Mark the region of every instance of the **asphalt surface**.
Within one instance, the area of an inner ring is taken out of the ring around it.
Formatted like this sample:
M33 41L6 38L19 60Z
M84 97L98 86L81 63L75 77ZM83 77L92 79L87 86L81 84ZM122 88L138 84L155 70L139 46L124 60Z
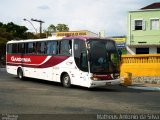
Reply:
M156 91L142 90L129 88L122 86L112 86L104 88L99 88L89 89L81 87L73 86L70 89L62 87L60 83L51 82L35 79L27 78L24 80L20 80L15 76L6 73L5 68L0 68L0 114L40 114L55 114L59 115L61 114L65 115L70 114L74 115L77 114L81 114L85 115L110 114L160 114L160 92Z

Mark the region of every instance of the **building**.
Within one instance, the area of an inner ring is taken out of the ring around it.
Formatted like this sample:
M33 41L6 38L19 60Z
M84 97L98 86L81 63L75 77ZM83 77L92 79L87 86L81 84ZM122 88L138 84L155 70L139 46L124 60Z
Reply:
M129 54L155 54L159 53L160 55L160 3L154 3L152 4L140 9L140 10L133 11L129 11L128 16L128 27L127 44L127 50Z
M62 32L56 32L56 35L55 33L56 38L68 36L87 36L94 37L98 37L99 35L93 32L86 30L82 30L78 31L74 31Z

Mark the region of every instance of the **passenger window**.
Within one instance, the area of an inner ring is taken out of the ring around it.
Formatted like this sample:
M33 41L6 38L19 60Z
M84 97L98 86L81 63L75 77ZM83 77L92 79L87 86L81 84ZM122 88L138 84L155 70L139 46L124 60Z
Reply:
M40 48L41 54L46 54L47 47L46 42L41 42L41 47Z
M12 44L12 53L18 53L18 44Z
M47 44L47 54L50 55L54 55L58 54L58 42L56 41L49 41Z
M72 52L72 44L71 40L62 40L60 43L60 54L62 55L66 55L71 56Z
M37 42L36 44L36 48L35 51L37 54L41 54L41 42Z
M25 53L25 48L24 43L19 43L18 46L18 53Z
M12 44L7 44L7 53L12 53Z
M81 53L82 51L86 51L85 44L85 42L81 40L75 40L74 43L74 56L78 58L80 58Z
M36 44L34 43L28 43L28 53L31 54L35 53L36 51Z

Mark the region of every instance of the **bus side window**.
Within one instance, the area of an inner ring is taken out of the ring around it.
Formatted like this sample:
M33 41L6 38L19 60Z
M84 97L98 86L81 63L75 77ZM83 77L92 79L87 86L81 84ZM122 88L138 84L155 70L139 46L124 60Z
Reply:
M36 47L35 43L28 43L28 53L31 54L35 53L36 49Z
M28 49L29 51L28 47L28 43L25 43L25 53L28 54L29 53Z
M39 55L43 55L47 53L45 52L46 50L46 42L37 42L36 41L35 45L35 47L33 43L34 52Z
M41 42L41 45L40 50L41 54L46 54L46 42Z
M22 43L22 48L21 49L22 51L20 52L25 53L25 43Z
M18 44L16 43L14 44L12 44L12 53L17 53L18 51Z
M10 53L11 55L12 51L12 44L7 44L7 53Z
M19 43L18 46L18 53L25 53L25 48L24 43Z
M52 46L51 48L52 45L52 42L50 41L48 42L47 43L47 55L51 55L52 51L51 53L52 50Z
M58 54L58 46L57 41L49 41L47 44L47 54L50 55L54 55Z
M58 44L56 40L54 43L53 41L53 54L55 54L53 55L58 54Z
M60 43L60 54L63 55L71 56L72 52L71 53L72 49L72 44L71 40L62 40Z
M36 42L35 49L35 53L37 54L41 54L41 42Z

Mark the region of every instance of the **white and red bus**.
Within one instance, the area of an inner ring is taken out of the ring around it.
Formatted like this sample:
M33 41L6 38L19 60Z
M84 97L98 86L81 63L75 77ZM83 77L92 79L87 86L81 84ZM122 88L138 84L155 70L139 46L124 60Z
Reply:
M104 39L87 37L73 36L71 37L65 37L61 39L54 39L50 38L44 39L22 40L12 40L7 43L6 62L6 66L7 72L11 74L16 75L21 79L23 79L23 77L27 77L40 79L62 83L64 87L69 87L72 85L84 86L89 88L103 86L111 85L115 85L120 83L120 77L119 79L120 71L120 58L114 41L109 39Z

